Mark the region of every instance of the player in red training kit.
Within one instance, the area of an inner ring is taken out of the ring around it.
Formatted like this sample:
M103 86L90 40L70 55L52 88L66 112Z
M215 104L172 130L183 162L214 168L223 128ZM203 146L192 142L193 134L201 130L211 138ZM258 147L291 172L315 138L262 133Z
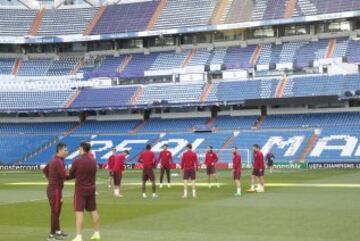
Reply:
M108 187L109 189L112 188L113 184L113 169L115 160L116 152L116 148L113 148L112 150L112 154L108 159L109 178L108 183Z
M122 177L122 173L125 169L125 162L126 156L130 155L128 150L124 150L123 153L116 155L114 161L113 173L114 189L114 193L115 197L119 198L123 197L120 192L120 188Z
M206 166L207 173L208 179L208 187L211 188L211 177L213 177L214 178L218 188L220 187L216 173L216 164L218 161L218 157L216 153L216 152L213 151L213 147L209 145L208 150L205 155L205 159L204 163Z
M162 188L162 186L164 174L166 171L168 186L169 189L171 187L170 180L170 168L173 163L172 153L168 150L168 146L166 143L163 147L163 151L160 152L159 159L160 164L161 162L160 180L160 188Z
M251 177L251 186L248 192L264 192L264 174L265 166L263 153L261 151L259 145L255 144L253 147L254 153L254 158L253 169ZM257 188L255 188L255 179L257 182Z
M76 236L72 241L82 241L83 215L84 210L90 212L94 233L91 238L91 240L100 240L100 236L99 227L100 226L99 217L96 206L96 180L97 164L95 159L89 154L91 147L90 143L86 142L82 142L79 147L79 156L72 162L72 166L70 170L68 179L75 179L74 207L75 214L76 218Z
M68 153L66 144L62 143L58 143L56 150L56 154L54 158L50 161L43 171L47 179L48 179L47 194L51 210L51 228L50 233L48 239L49 241L60 240L67 236L60 228L60 216L62 204L62 192L64 184L64 180L66 179L67 175L65 168L64 159Z
M184 190L183 198L187 198L188 196L188 182L190 178L192 180L192 184L193 198L196 198L196 172L198 169L199 165L197 155L193 150L192 152L192 146L193 145L189 144L187 145L187 149L183 154L181 160L181 169L183 170Z
M146 183L148 179L152 182L152 197L157 199L158 195L156 194L156 190L155 177L153 169L156 165L156 160L155 153L151 151L151 145L146 145L146 150L142 152L138 159L138 162L143 164L142 188L142 194L143 198L147 198L146 191Z
M235 196L241 196L241 184L240 180L241 176L241 170L242 166L241 157L238 151L236 146L235 145L232 149L233 155L233 177L236 187L236 191Z

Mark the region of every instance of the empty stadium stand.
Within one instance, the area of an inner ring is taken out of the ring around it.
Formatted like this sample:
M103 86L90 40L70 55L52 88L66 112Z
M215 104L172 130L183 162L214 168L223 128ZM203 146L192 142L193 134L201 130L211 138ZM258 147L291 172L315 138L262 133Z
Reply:
M193 128L197 126L205 125L208 120L208 118L189 118L169 119L165 119L155 118L149 120L145 122L143 126L141 127L140 132L183 132L192 131Z
M63 91L49 90L45 89L41 91L32 90L24 91L15 91L10 88L11 92L0 91L0 110L23 109L51 109L55 110L59 108L81 109L94 108L104 109L111 108L122 108L134 105L139 106L145 106L191 104L196 105L204 102L241 103L247 100L277 98L306 97L321 96L342 96L348 91L354 92L360 89L359 74L351 75L331 75L288 76L284 82L283 77L271 78L259 78L247 80L224 80L213 83L209 89L207 95L203 96L203 92L206 91L207 85L203 83L188 83L154 84L142 86L128 86L113 88L87 88L78 91L74 90Z
M3 134L54 134L58 134L65 131L66 130L71 128L75 123L67 122L43 122L39 123L1 123L0 128L0 133Z
M147 143L152 144L157 153L161 148L162 144L169 143L170 148L174 153L174 159L177 163L186 143L192 143L198 152L201 161L203 158L203 153L210 144L219 151L220 162L231 162L230 148L235 144L239 149L245 162L251 162L252 145L256 143L262 146L264 153L270 151L274 153L276 161L280 163L290 163L299 161L305 152L304 160L311 162L333 162L356 161L358 153L355 149L357 145L360 134L357 128L359 124L359 112L339 112L337 113L328 113L267 115L259 130L251 130L258 116L221 116L215 119L212 124L218 128L214 133L193 133L191 127L197 125L204 125L208 123L209 118L161 119L155 118L147 121L140 129L140 134L131 134L131 131L141 120L96 121L87 121L83 123L64 122L50 123L2 123L0 130L1 143L0 152L2 153L0 162L4 164L11 164L20 160L22 164L30 165L45 163L54 155L55 144L60 140L68 145L69 155L66 162L70 163L71 159L75 157L78 143L82 141L91 141L93 149L99 163L105 163L110 153L112 147L116 146L120 149L130 149L131 155L127 160L127 164L135 164L137 157ZM314 134L314 128L320 131L312 145L309 144Z
M358 126L360 123L360 117L358 112L350 112L346 113L322 113L308 114L274 115L268 115L261 124L261 128L267 129L276 128L300 128L323 127L346 126L350 127L353 126Z
M18 59L20 63L14 58L0 58L0 74L5 75L34 76L61 76L79 73L84 73L84 79L100 77L114 77L127 78L142 77L148 75L157 75L172 74L173 70L188 67L197 66L202 67L208 65L213 66L217 65L224 66L226 70L241 69L250 69L257 66L268 66L273 68L279 65L284 65L288 68L300 69L313 67L315 62L327 58L337 58L349 63L355 63L360 62L358 57L359 41L351 40L347 38L338 38L336 39L322 39L318 41L303 41L285 42L281 44L271 44L249 45L245 47L234 46L226 48L222 47L211 49L199 48L199 49L176 51L152 52L148 54L139 53L122 55L118 57L110 56L101 56L89 58L82 60L85 56L77 55L61 55L57 58L40 58ZM80 61L84 61L79 66Z
M130 32L145 31L148 24L160 1L145 1L143 2L133 3L108 6L100 19L97 23L91 34L100 34L119 33Z
M255 124L258 117L259 116L221 116L217 118L216 118L214 122L214 126L219 130L234 130L247 129L251 129Z
M32 25L32 23L36 15L37 11L38 10L16 9L4 9L0 8L0 35L5 36L24 36L28 34Z
M136 104L139 105L151 105L155 102L159 102L159 105L162 101L166 101L171 104L182 103L182 104L199 102L200 97L204 84L164 84L162 85L152 85L146 86L143 93L137 101Z
M168 0L161 4L164 6L158 14L156 11L160 1L148 1L128 3L123 3L106 6L104 11L91 28L91 34L103 34L120 33L142 31L146 30L149 23L155 13L160 15L152 21L155 21L153 30L159 30L188 27L201 26L207 26L211 25L213 16L218 10L217 5L219 1L213 0L203 0L199 1L183 0ZM86 33L87 28L94 18L99 8L97 7L84 7L84 5L55 9L47 8L43 13L37 23L36 31L32 33L32 27L37 15L39 11L35 10L23 9L22 7L14 8L7 8L5 4L0 10L0 35L13 36L24 36L30 33L39 36L51 36L73 34L81 34ZM228 5L224 5L220 23L238 23L242 22L277 19L281 19L290 16L294 17L351 11L360 9L360 3L356 0L340 0L333 2L326 0L299 0L291 4L288 8L288 1L284 0L235 0L228 1Z
M41 23L38 31L37 35L43 36L56 35L81 34L84 32L87 26L93 18L98 8L70 8L68 9L46 9Z
M67 90L69 91L34 91L30 92L26 91L22 92L18 91L18 92L13 91L9 92L0 92L0 110L4 111L29 110L50 109L54 110L55 109L61 109L65 108L66 103L75 92L76 91Z
M105 163L113 147L131 150L127 164L135 164L139 153L150 143L157 153L164 143L168 143L177 163L187 143L192 143L202 161L205 149L211 144L219 153L221 162L231 163L231 147L237 145L247 165L252 161L252 144L259 144L265 154L272 150L278 163L292 164L321 162L330 163L359 162L360 86L360 33L358 20L360 0L151 0L119 1L113 4L94 4L81 1L84 5L64 6L49 7L52 2L47 1L33 9L0 0L0 165L39 165L47 162L54 154L56 144L62 141L68 145L69 155L66 160L67 165L76 155L79 142L90 141L98 163ZM58 122L49 121L47 116L60 117Z
M137 87L123 87L121 88L116 88L90 89L86 89L82 90L75 100L71 103L70 108L97 108L120 107L125 107L129 105L129 102L136 91Z
M163 10L154 27L154 30L168 29L175 28L209 25L210 20L214 9L216 5L217 1L213 0L198 0L200 1L183 0L179 1L175 0L168 0L166 6Z

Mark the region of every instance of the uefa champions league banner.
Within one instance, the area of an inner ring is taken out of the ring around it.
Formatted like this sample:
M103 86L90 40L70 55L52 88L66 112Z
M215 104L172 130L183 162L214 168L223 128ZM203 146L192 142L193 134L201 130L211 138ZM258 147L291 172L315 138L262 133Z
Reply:
M346 162L344 163L340 161L338 162L330 162L326 163L326 162L319 163L315 162L311 163L308 163L308 168L313 169L330 169L334 168L345 169L360 169L360 161L358 162Z

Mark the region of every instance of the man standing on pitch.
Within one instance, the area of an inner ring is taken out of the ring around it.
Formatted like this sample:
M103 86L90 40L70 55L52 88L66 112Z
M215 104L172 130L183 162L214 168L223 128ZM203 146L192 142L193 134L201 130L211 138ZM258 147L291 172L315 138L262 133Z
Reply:
M157 199L158 195L156 193L156 188L155 177L153 169L156 165L156 160L155 153L151 151L151 145L147 144L149 145L146 145L146 150L142 152L138 159L139 163L143 164L142 188L142 194L143 198L147 198L146 191L146 183L149 179L152 183L152 197Z
M70 170L68 179L75 179L74 209L76 218L76 237L72 241L82 241L82 233L84 214L83 215L84 210L90 212L94 233L91 238L91 240L100 240L99 224L99 215L97 211L96 204L96 180L97 164L95 159L88 154L91 148L90 143L86 142L82 142L79 147L79 156L73 161L72 166Z
M270 174L271 173L273 172L274 158L275 158L273 153L272 153L270 150L266 156L267 164L267 165L269 169Z
M51 210L51 228L48 240L51 241L57 240L61 240L67 236L60 228L60 216L62 204L62 192L64 184L64 180L66 180L67 174L65 168L64 159L68 153L66 144L62 143L58 143L56 149L56 154L54 158L50 161L43 171L47 179L48 179L47 194Z
M265 166L263 153L261 151L259 145L255 144L256 145L253 145L254 156L253 169L251 177L251 186L248 192L264 192L264 170ZM257 188L255 188L255 179L257 182Z
M196 198L196 172L198 169L199 164L198 161L197 154L193 151L192 150L192 146L193 145L189 144L187 146L187 150L183 153L181 161L181 169L183 170L184 190L183 198L187 198L188 196L188 182L190 178L192 181L192 190L193 198Z
M120 198L123 197L120 192L120 188L122 177L122 173L125 169L125 160L127 155L129 155L129 151L128 150L124 150L123 153L116 155L115 158L113 170L114 191L114 194L116 198Z
M114 164L116 153L116 148L113 148L112 150L112 154L108 159L108 166L109 174L108 187L109 189L112 188L113 184L113 170Z
M236 187L236 191L235 196L241 196L241 184L240 180L241 176L241 167L242 169L241 157L238 151L236 146L234 146L232 150L233 154L233 177Z
M160 153L159 158L160 164L161 162L160 180L160 188L162 188L162 186L164 174L166 171L168 186L169 189L171 185L170 182L170 168L173 163L172 153L168 150L168 146L166 143L163 147L163 149Z
M211 180L212 176L214 178L218 188L220 187L216 173L216 163L218 162L218 158L217 154L213 151L213 147L209 145L208 150L205 155L205 160L204 164L206 165L207 174L208 178L208 187L211 188Z

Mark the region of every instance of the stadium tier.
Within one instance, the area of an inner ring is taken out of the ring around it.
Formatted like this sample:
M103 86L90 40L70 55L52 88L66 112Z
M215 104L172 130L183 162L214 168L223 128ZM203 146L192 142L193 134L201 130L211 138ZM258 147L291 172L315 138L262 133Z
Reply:
M324 75L313 75L300 77L296 76L290 76L284 81L283 77L273 78L264 78L249 80L223 80L212 84L196 83L190 83L186 84L182 83L143 85L138 85L110 88L87 88L80 90L58 91L22 91L0 92L0 110L7 111L22 109L34 110L41 109L86 109L93 108L98 109L121 108L137 106L176 105L197 105L203 103L241 103L247 100L270 99L274 99L279 98L279 91L280 85L283 91L280 96L284 98L299 97L330 96L343 96L346 92L350 91L354 92L360 89L360 75L356 74L352 75L336 75L332 76Z
M128 3L98 7L81 7L38 10L16 9L11 8L7 9L0 9L0 35L11 36L24 36L29 34L43 36L52 36L72 34L106 34L145 31L147 28L156 30L173 29L186 27L203 26L208 26L213 24L236 23L265 20L289 18L288 1L284 0L240 0L226 1L224 7L222 1L214 0L203 0L199 1L185 0L170 0L162 1L148 1ZM290 17L308 16L313 15L360 10L360 3L356 0L338 0L334 2L326 0L301 0L295 1L295 5L291 7ZM218 9L221 9L222 15L220 18L216 18ZM38 27L37 31L33 31L33 22Z
M61 76L79 73L83 73L85 79L100 77L117 77L121 78L138 77L142 77L152 75L169 75L173 73L173 70L185 69L189 67L199 67L198 72L203 72L206 66L224 66L225 70L251 69L257 66L267 69L277 69L284 65L289 69L302 69L308 67L313 67L318 60L331 58L336 59L340 59L345 63L359 63L358 57L359 41L345 38L339 38L335 39L322 39L318 41L303 41L285 42L281 44L269 44L249 45L246 47L235 46L231 47L220 47L209 50L204 48L178 51L154 52L147 54L143 54L139 53L122 55L118 57L110 56L95 56L88 60L83 56L74 56L68 55L57 58L44 58L40 59L34 58L28 59L0 58L0 74L6 75L29 76ZM333 44L333 50L329 53L329 49ZM258 58L252 57L258 53Z
M216 126L216 131L211 133L194 133L192 127L200 125L210 125L209 118L161 119L156 118L145 121L137 120L105 121L87 121L81 124L71 123L28 123L21 124L5 123L1 124L0 132L1 140L1 163L6 164L17 162L25 165L46 163L53 154L56 142L60 140L68 144L69 154L67 161L68 164L76 155L77 146L80 141L91 141L93 149L99 163L105 163L113 147L131 150L131 155L128 159L128 164L134 164L137 157L146 144L153 144L155 152L159 152L163 143L168 143L177 163L187 143L192 143L202 159L207 146L212 145L220 154L221 162L226 163L231 162L231 153L230 149L234 144L241 150L245 163L251 161L251 148L254 143L260 144L265 153L271 150L279 163L286 163L304 160L311 162L337 162L356 161L360 154L358 147L360 133L357 128L360 121L360 115L358 111L353 113L330 113L271 115L266 116L259 126L254 129L259 116L219 116L212 125ZM12 147L23 145L27 147L19 152L14 151Z

